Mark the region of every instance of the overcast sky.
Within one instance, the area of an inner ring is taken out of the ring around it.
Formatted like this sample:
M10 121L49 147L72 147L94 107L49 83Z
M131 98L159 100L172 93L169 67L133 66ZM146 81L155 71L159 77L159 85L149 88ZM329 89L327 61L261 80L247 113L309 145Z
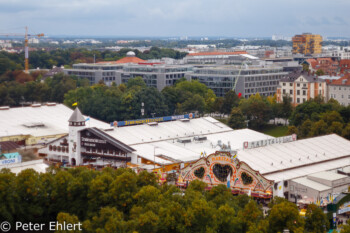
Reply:
M316 33L325 36L350 37L350 0L0 0L0 33L19 32L21 27L28 26L30 32L43 33L50 35L76 35L117 36L218 36L241 37L268 37L274 34L290 36L304 32Z

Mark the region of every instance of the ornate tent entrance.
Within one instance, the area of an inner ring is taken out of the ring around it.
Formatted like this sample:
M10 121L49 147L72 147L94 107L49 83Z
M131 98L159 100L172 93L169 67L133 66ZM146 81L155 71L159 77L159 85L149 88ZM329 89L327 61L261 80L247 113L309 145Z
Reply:
M274 182L263 177L259 172L252 169L244 162L240 161L228 152L223 152L219 151L206 157L203 157L181 169L178 181L178 186L186 187L192 180L200 180L208 184L208 188L221 184L227 185L232 191L232 193L239 194L245 193L254 197L267 198L272 198L272 187Z

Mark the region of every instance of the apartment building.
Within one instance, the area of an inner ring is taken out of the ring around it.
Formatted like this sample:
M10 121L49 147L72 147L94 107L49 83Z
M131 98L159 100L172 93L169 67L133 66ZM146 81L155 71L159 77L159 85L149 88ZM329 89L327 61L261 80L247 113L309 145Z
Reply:
M252 95L258 93L265 96L275 95L279 80L286 76L288 73L283 71L283 67L274 65L245 65L244 67L240 66L211 66L194 68L193 71L186 74L186 78L189 80L197 80L213 90L217 96L223 96L230 90L235 89L235 93L241 93L243 97L247 98Z
M327 95L327 85L325 80L321 79L316 76L312 75L309 73L296 72L290 74L284 78L280 80L279 85L277 88L277 102L283 102L283 96L291 96L292 104L295 106L299 104L303 103L310 99L315 97L320 96L326 99Z
M337 100L340 104L344 106L348 106L350 103L350 74L348 74L337 80L327 80L328 86L328 100L332 98L333 99Z
M293 46L293 54L305 54L303 55L310 54L318 54L322 53L322 37L319 35L314 35L310 33L304 33L301 35L297 35L292 38Z
M321 70L327 75L334 75L338 73L339 71L339 62L337 61L335 61L330 58L313 58L305 60L307 61L304 62L309 65L309 67L310 71L315 72L319 70Z

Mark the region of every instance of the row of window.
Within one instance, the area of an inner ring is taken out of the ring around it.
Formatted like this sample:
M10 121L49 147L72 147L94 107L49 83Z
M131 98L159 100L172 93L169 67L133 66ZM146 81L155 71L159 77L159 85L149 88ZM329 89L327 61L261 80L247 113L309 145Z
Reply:
M330 94L330 97L335 99L336 98L336 94ZM344 95L342 93L341 98L344 99ZM348 95L348 99L350 100L350 95Z
M49 151L55 151L59 152L68 153L69 151L68 147L59 146L53 145L55 146L49 145Z

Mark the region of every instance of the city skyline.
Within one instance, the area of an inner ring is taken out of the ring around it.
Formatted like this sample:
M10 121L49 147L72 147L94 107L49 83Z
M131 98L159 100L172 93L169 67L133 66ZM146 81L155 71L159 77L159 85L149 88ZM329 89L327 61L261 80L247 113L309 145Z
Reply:
M40 1L35 0L28 2L22 0L10 1L0 0L0 33L22 32L24 27L28 26L30 33L43 33L47 35L116 36L145 36L150 37L193 36L252 37L269 37L274 34L289 36L306 32L332 37L350 37L349 26L350 18L346 17L350 2L344 0L328 1L321 1L311 0L306 2L299 0L291 2L284 2L273 0L259 1L255 0L249 1L235 1L223 0L219 1L203 0L182 0L167 2L157 0L145 1L134 0L122 1L103 0L99 1L65 1L50 0Z

